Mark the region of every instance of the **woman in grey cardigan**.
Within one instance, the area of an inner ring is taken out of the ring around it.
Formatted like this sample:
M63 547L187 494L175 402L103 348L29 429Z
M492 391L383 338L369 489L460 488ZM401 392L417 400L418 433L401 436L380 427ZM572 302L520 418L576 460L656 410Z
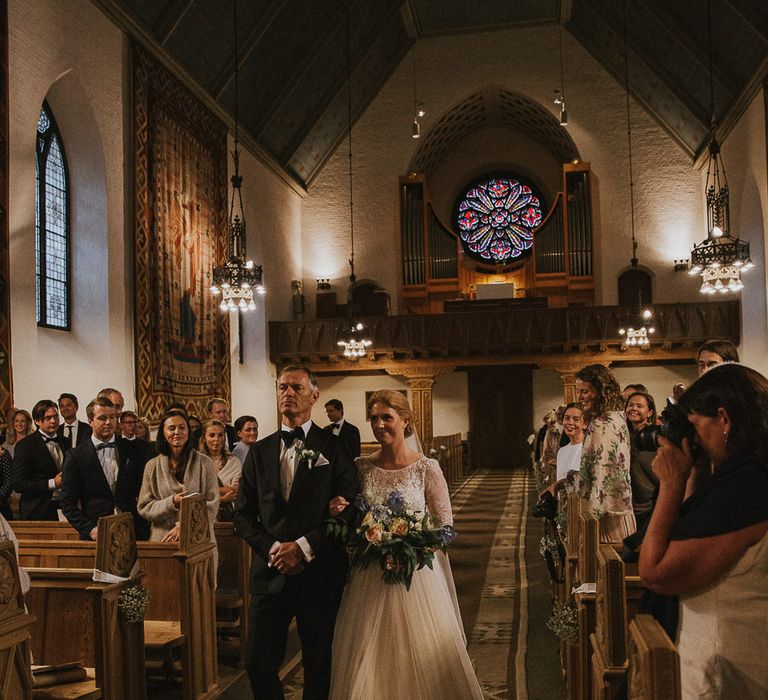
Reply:
M156 445L159 455L148 462L145 469L138 505L138 513L151 524L150 541L179 542L179 524L180 504L183 497L197 493L205 497L211 530L211 540L215 539L213 525L218 511L219 501L217 470L210 458L193 449L188 418L180 412L165 414L159 425Z

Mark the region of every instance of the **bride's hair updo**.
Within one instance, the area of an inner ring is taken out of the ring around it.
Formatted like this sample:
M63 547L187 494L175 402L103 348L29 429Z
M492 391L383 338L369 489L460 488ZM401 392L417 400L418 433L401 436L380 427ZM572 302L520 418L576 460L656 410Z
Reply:
M405 437L408 437L414 433L414 429L413 424L414 420L411 408L407 399L401 392L393 390L378 390L371 395L367 403L367 413L370 418L370 412L374 404L381 403L394 410L406 423L404 430Z

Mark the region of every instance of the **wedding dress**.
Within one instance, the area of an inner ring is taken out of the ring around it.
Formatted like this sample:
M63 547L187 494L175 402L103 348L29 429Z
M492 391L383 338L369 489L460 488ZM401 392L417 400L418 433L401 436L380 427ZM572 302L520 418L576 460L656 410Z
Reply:
M386 584L381 580L382 570L376 566L353 570L338 613L333 645L333 665L330 697L335 700L443 700L447 698L482 699L483 695L468 655L448 557L438 552L432 570L426 567L414 573L410 590L399 584ZM357 459L363 495L369 504L385 503L391 491L400 491L408 510L427 512L443 524L453 523L447 486L437 461L422 456L413 464L398 470L381 470L365 458Z

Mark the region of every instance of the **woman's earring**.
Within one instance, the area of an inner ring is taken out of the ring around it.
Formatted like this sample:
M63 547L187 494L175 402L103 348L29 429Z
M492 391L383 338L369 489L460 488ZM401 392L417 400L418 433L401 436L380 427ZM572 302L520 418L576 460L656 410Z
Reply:
M723 430L724 441L727 446L728 438L728 431Z

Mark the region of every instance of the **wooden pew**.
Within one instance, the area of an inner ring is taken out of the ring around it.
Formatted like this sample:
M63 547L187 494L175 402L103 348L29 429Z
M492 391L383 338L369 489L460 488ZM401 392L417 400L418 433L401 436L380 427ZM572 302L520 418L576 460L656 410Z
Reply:
M32 697L32 679L30 671L30 641L33 618L25 609L14 545L11 541L2 541L0 545L0 578L4 587L3 594L0 598L0 698L15 698L27 700Z
M219 554L216 591L217 611L235 611L238 619L239 659L244 662L248 629L249 581L251 550L245 541L234 533L233 523L215 522L215 536ZM10 523L18 540L51 543L50 549L41 560L36 562L37 566L56 567L63 556L69 557L68 566L81 567L91 567L90 551L82 559L65 544L55 544L53 542L80 541L78 532L67 522L47 521L29 521L17 520ZM140 558L155 558L149 554L150 547L145 542L139 542ZM170 549L175 549L175 545L164 545L160 551L164 554ZM146 582L151 586L151 576Z
M107 700L142 700L147 697L144 676L144 645L142 624L123 622L119 610L120 595L130 587L140 583L141 575L115 583L93 582L94 567L104 572L127 578L137 558L132 518L128 513L99 519L98 543L91 543L91 554L87 568L40 568L24 563L31 580L31 588L26 598L27 607L36 618L32 630L32 655L37 664L56 665L80 660L87 667L95 668L95 682L72 684L36 691L34 697L95 697L88 685L101 690L100 696ZM20 561L24 561L24 544L20 543Z
M639 614L629 624L629 679L628 683L629 697L635 700L681 700L680 667L679 656L674 645L657 621L649 615Z
M603 543L598 549L595 630L590 637L592 652L592 700L613 700L619 696L619 691L624 682L627 666L626 655L626 600L624 570L624 565L613 546Z
M172 644L179 646L182 656L182 681L184 698L197 699L213 697L219 692L218 683L215 606L214 544L211 540L205 504L201 496L195 495L182 500L180 516L180 543L139 542L137 548L145 583L151 591L144 626L150 646L166 646ZM44 566L60 568L93 567L96 543L84 541L34 541L20 540L20 561L23 566Z

